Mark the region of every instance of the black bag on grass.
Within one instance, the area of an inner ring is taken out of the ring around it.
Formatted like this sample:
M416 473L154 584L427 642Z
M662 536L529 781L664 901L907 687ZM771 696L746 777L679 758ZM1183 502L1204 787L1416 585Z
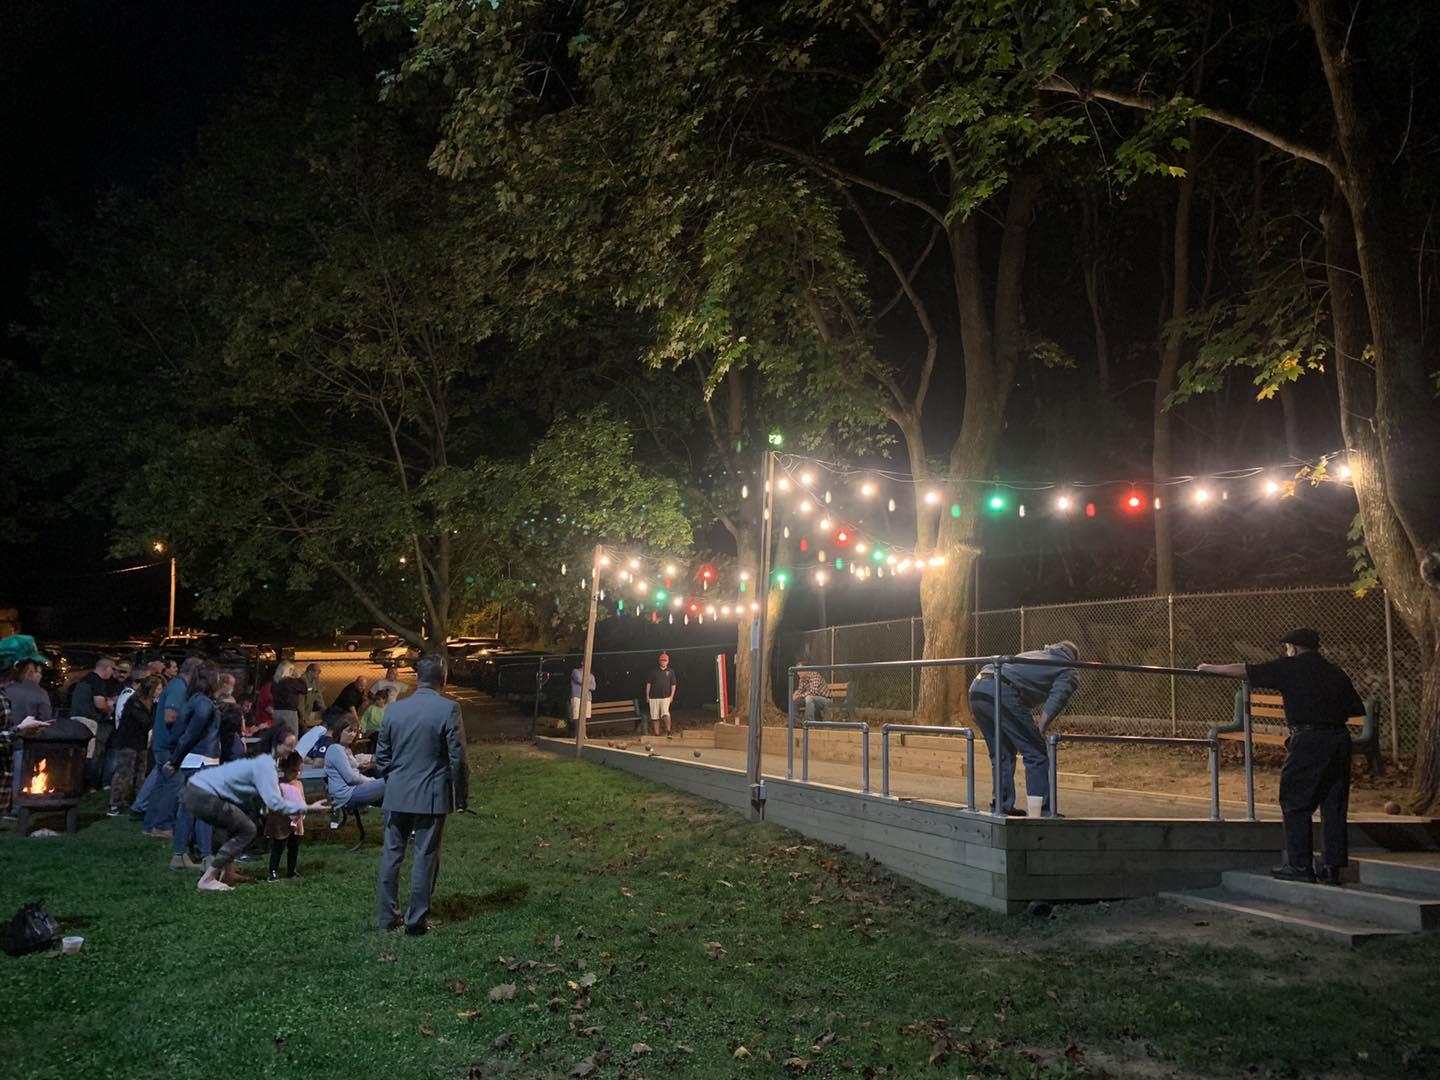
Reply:
M44 900L21 906L5 927L0 945L9 955L18 956L48 948L59 938L59 929L54 919L44 908Z

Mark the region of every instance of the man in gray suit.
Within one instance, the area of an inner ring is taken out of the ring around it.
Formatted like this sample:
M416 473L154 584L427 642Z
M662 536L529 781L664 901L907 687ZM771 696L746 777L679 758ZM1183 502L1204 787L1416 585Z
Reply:
M412 831L415 842L409 906L403 919L407 934L427 933L431 896L439 870L439 857L445 818L450 811L465 810L468 797L468 771L465 756L463 723L459 703L441 694L446 678L444 657L427 653L417 661L418 688L412 695L388 706L374 754L375 774L385 780L383 849L378 886L378 919L381 929L395 929L401 924L397 893L399 872Z

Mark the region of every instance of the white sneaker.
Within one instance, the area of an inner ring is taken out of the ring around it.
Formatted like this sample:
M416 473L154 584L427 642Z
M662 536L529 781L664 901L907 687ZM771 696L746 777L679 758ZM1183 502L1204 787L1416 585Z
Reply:
M218 880L206 881L202 879L197 885L197 890L202 891L232 891L232 886Z

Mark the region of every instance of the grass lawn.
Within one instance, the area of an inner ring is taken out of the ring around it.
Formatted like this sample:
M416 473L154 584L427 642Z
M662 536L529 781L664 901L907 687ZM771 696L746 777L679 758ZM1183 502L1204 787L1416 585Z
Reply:
M79 956L0 957L0 1077L64 1080L105 1078L354 1077L777 1076L1437 1076L1440 1067L1440 934L1347 952L1146 901L1063 909L1050 921L992 915L910 885L871 864L612 771L513 745L472 745L474 813L449 820L435 931L422 939L374 930L376 839L359 854L346 850L352 836L313 826L301 850L301 879L202 896L191 873L167 869L168 844L143 838L132 822L92 817L77 836L39 841L0 831L0 915L41 896L66 930L87 938Z

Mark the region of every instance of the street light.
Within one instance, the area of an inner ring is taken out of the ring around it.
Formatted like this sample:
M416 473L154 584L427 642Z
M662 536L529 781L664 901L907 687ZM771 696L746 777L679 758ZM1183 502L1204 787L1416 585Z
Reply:
M167 630L167 637L173 637L175 632L176 589L177 575L176 558L172 555L170 559L170 570L169 581L170 585ZM163 555L166 549L165 544L161 541L157 540L152 543L152 549L156 554Z

